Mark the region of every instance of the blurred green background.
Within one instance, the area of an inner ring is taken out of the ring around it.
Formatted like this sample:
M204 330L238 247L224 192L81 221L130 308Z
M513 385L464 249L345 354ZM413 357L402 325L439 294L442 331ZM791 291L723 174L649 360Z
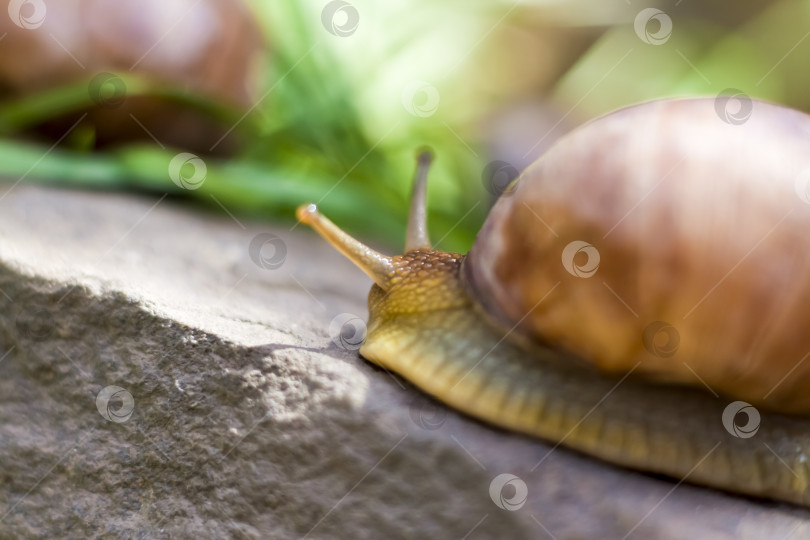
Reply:
M326 215L351 233L396 251L402 246L415 151L429 145L436 155L429 191L431 237L439 248L466 252L501 187L548 148L562 134L590 118L628 104L662 97L740 93L810 111L810 1L747 2L548 1L543 0L470 2L332 0L223 2L178 0L165 7L155 0L85 2L29 0L9 4L9 17L0 26L0 195L22 182L171 195L219 213L294 225L294 207L317 201Z

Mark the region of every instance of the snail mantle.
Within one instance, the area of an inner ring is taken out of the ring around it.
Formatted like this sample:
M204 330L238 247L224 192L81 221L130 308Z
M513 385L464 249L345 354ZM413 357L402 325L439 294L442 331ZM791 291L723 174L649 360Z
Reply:
M801 538L810 534L810 512L798 507L763 502L648 476L609 465L545 443L483 425L434 402L406 382L362 360L340 329L353 320L365 320L369 279L307 231L233 222L229 217L191 212L167 200L17 186L0 198L0 506L0 537L125 537L368 538L512 537Z

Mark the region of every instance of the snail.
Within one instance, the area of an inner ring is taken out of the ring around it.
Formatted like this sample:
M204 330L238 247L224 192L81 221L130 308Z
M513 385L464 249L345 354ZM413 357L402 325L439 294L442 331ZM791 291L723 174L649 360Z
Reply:
M429 155L421 155L413 188L404 254L389 257L376 252L341 231L312 205L301 206L296 214L372 278L366 340L358 352L367 359L397 373L447 405L487 423L540 438L618 465L749 496L810 505L810 305L810 116L778 105L752 99L746 119L738 113L727 116L713 97L654 101L625 108L590 121L559 140L500 195L467 255L432 249L427 235L425 201Z

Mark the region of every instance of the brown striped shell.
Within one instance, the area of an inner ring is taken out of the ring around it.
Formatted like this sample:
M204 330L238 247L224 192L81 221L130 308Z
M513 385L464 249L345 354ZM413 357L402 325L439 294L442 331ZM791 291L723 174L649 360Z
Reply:
M512 191L504 194L494 207L464 263L464 277L480 305L506 327L575 354L605 372L637 374L665 381L708 387L711 391L781 412L810 415L810 115L769 103L752 100L750 111L726 114L712 98L657 101L635 106L598 118L567 135L520 176Z

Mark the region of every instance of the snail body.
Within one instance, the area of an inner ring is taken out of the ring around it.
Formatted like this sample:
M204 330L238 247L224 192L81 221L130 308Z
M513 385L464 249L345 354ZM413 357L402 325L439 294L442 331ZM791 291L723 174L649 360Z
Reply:
M810 333L806 329L810 314L803 300L810 298L810 208L805 190L810 179L809 117L796 111L755 100L749 120L737 125L723 121L710 98L652 102L624 109L592 121L565 137L520 176L495 205L467 256L431 249L426 235L424 201L427 160L422 160L414 190L405 253L386 258L343 234L311 205L299 208L298 219L312 225L372 278L367 338L359 353L398 374L449 405L492 424L539 437L618 464L736 492L810 505L810 419L810 374ZM751 403L763 411L747 412L750 430L738 432L733 416Z

